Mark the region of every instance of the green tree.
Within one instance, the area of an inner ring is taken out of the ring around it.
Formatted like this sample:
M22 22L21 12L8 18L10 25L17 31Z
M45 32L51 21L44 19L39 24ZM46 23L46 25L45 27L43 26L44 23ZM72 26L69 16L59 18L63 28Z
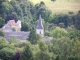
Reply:
M4 37L5 35L5 34L0 28L0 36Z
M67 60L79 60L77 56L69 56Z
M34 60L33 55L31 48L31 45L28 41L26 45L26 46L23 51L21 56L20 60Z
M1 16L0 19L0 28L2 28L5 23L4 18L3 20Z
M80 24L79 26L80 22L80 10L76 16L75 27L76 29L80 30Z
M80 41L80 30L76 30L71 32L70 32L68 36L69 36L69 38L74 40L79 39Z
M74 45L73 49L72 52L73 50L73 55L77 56L80 60L79 52L80 54L80 39L77 39L76 37L76 41L73 41Z
M36 44L39 39L40 38L36 36L38 36L35 31L34 29L32 30L31 31L29 35L28 42L29 40L32 44Z
M74 44L72 39L71 41L68 37L61 37L63 38L54 39L51 41L52 45L51 44L51 48L49 47L51 52L55 54L56 56L56 58L54 59L59 60L67 60L67 58L71 55L73 55L72 50L73 52L73 48Z
M60 38L64 36L67 36L67 32L68 33L65 29L58 27L55 28L55 29L51 31L51 33L54 39L55 38Z
M0 58L4 60L13 60L13 58L15 54L15 50L13 49L11 49L6 47L0 50Z
M53 55L49 53L48 48L48 47L45 42L40 40L39 43L38 41L40 52L39 50L36 54L36 59L34 60L51 60L51 55Z
M55 1L57 0L50 0L54 2Z
M30 23L24 22L22 22L21 32L22 31L29 31L31 28L32 27L28 24Z
M14 47L6 42L6 39L2 38L0 38L0 49L2 49L6 47L10 48L14 48Z

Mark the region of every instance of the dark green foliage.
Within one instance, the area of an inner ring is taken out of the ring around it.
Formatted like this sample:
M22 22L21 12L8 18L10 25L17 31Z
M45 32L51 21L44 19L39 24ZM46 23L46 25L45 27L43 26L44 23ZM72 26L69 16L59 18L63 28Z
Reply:
M59 23L64 23L64 24L66 28L69 24L70 19L68 15L62 14L57 14L59 15L54 15L54 19L52 21L53 23L59 25Z
M21 54L22 52L21 51L17 51L15 54L15 55L13 60L20 60Z
M30 31L31 27L29 24L30 23L24 22L22 22L21 32L22 31Z
M79 60L77 56L69 56L67 60Z
M40 52L36 54L36 60L50 60L51 57L50 56L48 52L40 51Z
M6 42L6 39L2 38L0 38L0 49L2 49L6 47L11 48L15 48L13 46Z
M77 15L75 17L76 19L75 24L75 28L79 30L80 30L80 10Z
M27 43L26 47L25 48L22 53L20 60L34 60L33 57L33 53L32 52L30 43Z
M45 32L45 36L51 36L50 32L46 30Z
M0 28L2 28L5 22L4 19L3 20L1 16L0 19Z
M63 38L53 39L52 42L53 45L51 45L52 47L51 48L51 52L52 52L57 55L55 59L58 60L67 60L67 58L71 53L72 55L72 51L73 45L72 44L72 40L68 39L70 38L64 37Z
M5 35L5 34L1 29L0 31L0 36L4 37Z
M69 33L69 38L72 39L79 39L80 41L80 30L77 30Z

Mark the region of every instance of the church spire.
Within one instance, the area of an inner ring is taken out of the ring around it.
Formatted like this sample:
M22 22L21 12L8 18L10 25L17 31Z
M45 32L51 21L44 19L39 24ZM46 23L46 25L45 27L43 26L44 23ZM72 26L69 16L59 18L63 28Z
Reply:
M37 26L37 29L43 29L42 20L41 15L40 13L39 18Z

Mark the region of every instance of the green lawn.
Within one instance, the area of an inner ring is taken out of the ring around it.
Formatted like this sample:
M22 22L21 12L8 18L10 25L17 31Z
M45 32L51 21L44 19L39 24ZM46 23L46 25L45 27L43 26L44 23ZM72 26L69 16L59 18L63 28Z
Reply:
M70 1L66 0L57 0L54 2L53 2L49 0L29 0L31 1L35 4L41 2L39 1L44 1L48 9L52 11L54 13L66 13L70 11L73 11L75 13L79 11L80 9L80 0L68 0Z

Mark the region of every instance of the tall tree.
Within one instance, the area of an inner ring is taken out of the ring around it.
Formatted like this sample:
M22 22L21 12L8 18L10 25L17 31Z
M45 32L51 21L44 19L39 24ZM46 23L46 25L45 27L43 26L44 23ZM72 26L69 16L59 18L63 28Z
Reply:
M28 41L26 45L26 46L22 53L20 60L34 60L33 55L31 48L31 45Z
M1 17L0 18L0 28L2 28L2 27L5 23L4 19Z
M50 0L54 2L55 1L57 0Z
M34 29L32 29L29 36L28 41L29 41L33 44L36 44L39 39L37 36L37 35Z
M30 23L24 22L22 22L21 32L22 31L30 31L31 27L29 24Z
M75 27L76 29L80 30L80 10L76 16Z
M5 35L5 34L1 29L0 31L0 36L4 37Z

